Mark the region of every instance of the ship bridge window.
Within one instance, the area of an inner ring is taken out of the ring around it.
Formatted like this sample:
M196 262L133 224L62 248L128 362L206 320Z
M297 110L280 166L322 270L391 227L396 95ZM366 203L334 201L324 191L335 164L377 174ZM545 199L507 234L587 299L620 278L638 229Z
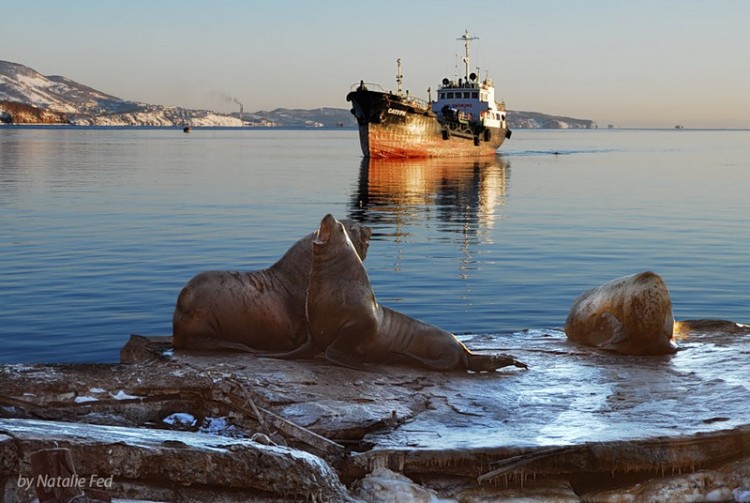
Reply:
M463 98L466 99L470 99L472 93L470 92L464 92L463 94Z
M487 99L487 93L482 92L481 95L481 100L483 101L487 101L488 97Z
M454 97L454 93L452 92L448 92L447 95L447 99L453 99Z
M473 91L471 94L472 99L477 99L479 98L479 94L478 91Z

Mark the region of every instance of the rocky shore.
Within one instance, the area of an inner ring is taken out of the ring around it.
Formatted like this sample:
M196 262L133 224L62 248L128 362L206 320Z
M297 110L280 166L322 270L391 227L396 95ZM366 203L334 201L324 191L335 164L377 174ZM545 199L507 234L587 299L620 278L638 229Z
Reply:
M70 123L69 119L64 113L51 111L37 107L28 104L0 101L0 123L11 124L15 123L24 124L66 124Z
M107 498L158 501L485 501L749 501L750 489L750 390L745 360L750 348L750 332L744 325L691 324L676 356L629 358L572 345L557 331L517 334L497 339L479 335L466 343L475 350L509 350L531 365L528 371L512 369L483 374L430 372L399 366L374 366L367 371L338 368L321 361L280 361L247 355L174 353L167 338L133 336L122 351L120 364L0 365L0 478L6 503L31 501L46 480L33 456L54 459L62 449L74 465L66 480L84 481L82 490L104 489Z

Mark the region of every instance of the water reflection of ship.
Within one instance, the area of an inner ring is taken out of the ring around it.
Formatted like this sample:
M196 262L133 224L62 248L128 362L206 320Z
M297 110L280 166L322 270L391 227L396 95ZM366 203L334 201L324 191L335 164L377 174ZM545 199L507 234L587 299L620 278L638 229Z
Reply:
M352 199L350 217L386 231L393 231L397 241L401 238L406 227L436 218L440 224L436 227L441 231L462 233L462 240L482 239L492 228L497 217L496 207L503 204L506 191L508 167L501 155L487 158L466 159L444 158L416 159L382 159L364 158L361 165L358 189Z

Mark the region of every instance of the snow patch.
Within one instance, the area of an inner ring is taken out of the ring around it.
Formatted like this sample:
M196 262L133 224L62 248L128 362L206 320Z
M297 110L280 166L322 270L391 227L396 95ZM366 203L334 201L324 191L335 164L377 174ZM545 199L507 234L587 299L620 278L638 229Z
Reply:
M163 419L162 422L168 425L182 429L186 428L190 428L194 427L197 423L196 419L192 414L179 412L171 414Z
M139 399L140 397L128 394L122 390L120 390L115 394L110 394L111 397L116 400L124 400L135 399Z
M750 503L750 488L739 487L731 491L735 502L740 503Z
M233 424L232 424L224 417L215 418L211 417L206 417L203 421L198 431L198 432L206 434L223 436L237 438L244 437L243 431Z
M74 400L75 403L83 403L94 402L98 401L98 399L94 397L86 396L76 396Z

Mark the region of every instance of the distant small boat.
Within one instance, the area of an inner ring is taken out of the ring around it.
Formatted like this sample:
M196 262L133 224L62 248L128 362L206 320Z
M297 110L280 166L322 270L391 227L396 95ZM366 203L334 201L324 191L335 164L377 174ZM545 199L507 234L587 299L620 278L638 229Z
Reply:
M679 124L677 124L676 126L675 124L675 129L683 129L683 126Z
M191 126L186 126L183 128L183 132L186 133L190 133L192 130Z

